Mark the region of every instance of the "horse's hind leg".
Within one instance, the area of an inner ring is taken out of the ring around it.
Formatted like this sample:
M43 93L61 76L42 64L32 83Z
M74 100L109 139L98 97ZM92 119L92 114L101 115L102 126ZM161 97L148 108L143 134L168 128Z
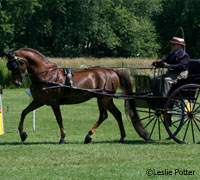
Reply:
M111 114L112 112L113 117L114 116L118 123L120 131L121 136L120 141L122 144L124 141L124 137L125 139L126 135L122 119L122 117L121 113L115 105L114 106L113 100L113 98L110 102L109 100L108 109Z
M57 122L59 125L61 133L61 138L59 142L59 144L65 144L65 143L64 139L66 134L63 126L62 119L62 118L59 105L54 105L56 106L52 106L52 108L56 117Z
M92 138L91 137L92 135L101 124L108 116L107 113L107 106L109 99L107 98L98 98L97 101L98 101L98 105L100 113L99 118L95 125L93 127L88 133L85 138L84 144L85 143L86 144L91 142Z
M43 104L38 103L34 101L32 101L23 111L21 115L21 117L18 129L20 134L21 140L24 142L26 140L27 136L26 132L23 131L23 125L25 117L28 113L42 106Z

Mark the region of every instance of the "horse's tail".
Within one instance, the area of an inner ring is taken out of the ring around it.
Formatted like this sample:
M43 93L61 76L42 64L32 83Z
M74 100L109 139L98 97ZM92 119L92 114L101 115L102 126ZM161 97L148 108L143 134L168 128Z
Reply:
M135 101L134 99L126 99L125 102L125 107L126 113L129 117L130 118L133 125L135 129L140 136L145 139L148 139L148 133L140 121L138 114L136 110ZM128 75L125 73L121 71L117 70L115 70L120 80L120 85L122 88L124 94L128 95L132 94L132 86L131 81Z

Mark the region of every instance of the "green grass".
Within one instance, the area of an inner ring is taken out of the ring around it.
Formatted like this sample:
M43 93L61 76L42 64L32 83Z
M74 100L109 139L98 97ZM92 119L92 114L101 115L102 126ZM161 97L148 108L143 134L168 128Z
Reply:
M19 134L17 129L21 112L30 102L30 98L25 93L25 89L5 89L3 96L4 124L5 132L4 136L0 136L0 179L45 179L49 180L62 179L123 179L199 179L200 175L199 164L200 164L199 145L179 145L173 141L151 142L147 142L140 138L135 131L131 123L126 117L124 113L123 100L115 100L115 103L123 114L123 120L127 135L125 143L123 144L118 143L120 138L119 129L117 123L110 114L108 119L99 127L93 137L93 141L87 145L83 144L85 136L89 130L98 119L98 109L95 98L85 103L77 105L73 105L61 106L65 129L67 134L66 139L67 144L63 145L58 144L60 137L60 132L51 108L46 106L36 110L36 132L32 132L32 113L28 114L25 120L24 129L29 136L23 145L20 140ZM172 175L162 175L146 176L147 169L155 170L155 172L167 170L172 171ZM182 170L190 170L195 171L193 175L175 175L175 169ZM9 106L9 111L7 114L7 106Z

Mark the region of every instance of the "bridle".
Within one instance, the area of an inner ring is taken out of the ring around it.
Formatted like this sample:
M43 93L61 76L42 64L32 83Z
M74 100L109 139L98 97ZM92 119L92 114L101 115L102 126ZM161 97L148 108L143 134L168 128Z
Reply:
M14 53L10 52L4 54L8 57L7 67L9 71L10 70L12 72L16 72L14 73L18 74L19 78L23 79L25 77L36 75L38 75L49 72L50 71L54 71L55 69L55 72L49 77L47 81L50 81L57 72L57 76L55 82L57 82L59 80L60 76L58 70L59 69L57 65L56 66L55 68L51 68L37 73L33 73L25 74L23 73L20 67L22 65L26 63L24 62L17 57Z
M8 59L7 66L8 70L11 70L9 71L14 72L20 76L18 77L23 79L24 74L21 69L20 66L21 65L25 64L25 62L19 60L17 56L16 57L13 53L11 54L12 53L8 54Z

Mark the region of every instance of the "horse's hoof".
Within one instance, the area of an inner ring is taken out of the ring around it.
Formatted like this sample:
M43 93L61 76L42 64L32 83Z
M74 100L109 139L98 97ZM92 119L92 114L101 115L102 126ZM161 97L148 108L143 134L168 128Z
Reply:
M26 139L28 135L27 136L26 132L22 132L20 135L22 141L23 143Z
M66 144L66 143L62 138L59 142L59 144Z
M93 139L89 136L86 136L85 139L84 144L87 144L91 142L92 140Z
M119 142L123 144L124 143L124 139L122 137Z

